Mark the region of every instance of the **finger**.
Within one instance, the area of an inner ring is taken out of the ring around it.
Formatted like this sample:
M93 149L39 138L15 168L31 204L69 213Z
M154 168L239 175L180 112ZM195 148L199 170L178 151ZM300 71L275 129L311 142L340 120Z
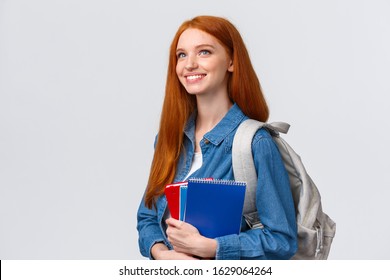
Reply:
M169 226L176 227L178 228L182 226L183 222L179 220L177 220L173 218L168 218L166 221L167 225Z
M169 239L176 239L178 235L178 229L174 227L170 226L169 225L166 231L166 233L169 241L170 241Z

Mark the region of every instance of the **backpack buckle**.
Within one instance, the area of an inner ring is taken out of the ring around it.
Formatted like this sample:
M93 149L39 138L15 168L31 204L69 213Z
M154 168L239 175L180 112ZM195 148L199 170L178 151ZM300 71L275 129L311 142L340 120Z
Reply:
M248 226L252 229L256 229L258 228L263 229L264 227L260 220L258 216L258 212L256 211L254 212L248 213L243 215L246 222Z

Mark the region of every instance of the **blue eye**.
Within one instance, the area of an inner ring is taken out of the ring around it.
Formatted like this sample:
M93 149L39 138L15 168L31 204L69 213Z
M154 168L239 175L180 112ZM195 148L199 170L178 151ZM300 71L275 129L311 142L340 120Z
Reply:
M207 55L211 54L211 52L207 50L202 50L198 53L201 55Z
M181 53L183 52L177 54L177 58L184 58L186 56L185 53Z

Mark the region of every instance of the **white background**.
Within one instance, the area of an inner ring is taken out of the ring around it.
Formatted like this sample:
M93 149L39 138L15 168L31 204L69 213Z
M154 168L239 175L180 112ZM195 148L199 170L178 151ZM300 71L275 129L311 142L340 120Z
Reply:
M253 0L144 1L106 0L34 0L0 0L0 259L142 259L137 248L136 212L146 184L164 91L169 45L179 25L185 20L201 14L223 16L232 21L240 31L246 43L271 109L271 121L288 121L292 126L286 138L302 157L307 169L321 191L324 210L337 222L337 231L329 259L390 259L389 222L390 204L389 151L390 39L390 2L385 0L277 1Z

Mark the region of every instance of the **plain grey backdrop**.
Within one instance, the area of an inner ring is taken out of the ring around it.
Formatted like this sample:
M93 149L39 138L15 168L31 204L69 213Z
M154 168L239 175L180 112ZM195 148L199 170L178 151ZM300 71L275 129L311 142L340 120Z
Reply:
M201 14L223 16L232 21L240 31L246 43L271 109L270 121L288 121L292 126L286 138L300 155L322 194L323 208L337 223L337 231L329 259L390 259L389 221L390 207L389 151L390 39L390 2L386 0L276 1L254 0L143 1L113 0L57 0L0 0L0 259L143 259L137 249L136 212L145 187L152 157L154 137L157 131L165 84L169 45L179 25L185 20Z

